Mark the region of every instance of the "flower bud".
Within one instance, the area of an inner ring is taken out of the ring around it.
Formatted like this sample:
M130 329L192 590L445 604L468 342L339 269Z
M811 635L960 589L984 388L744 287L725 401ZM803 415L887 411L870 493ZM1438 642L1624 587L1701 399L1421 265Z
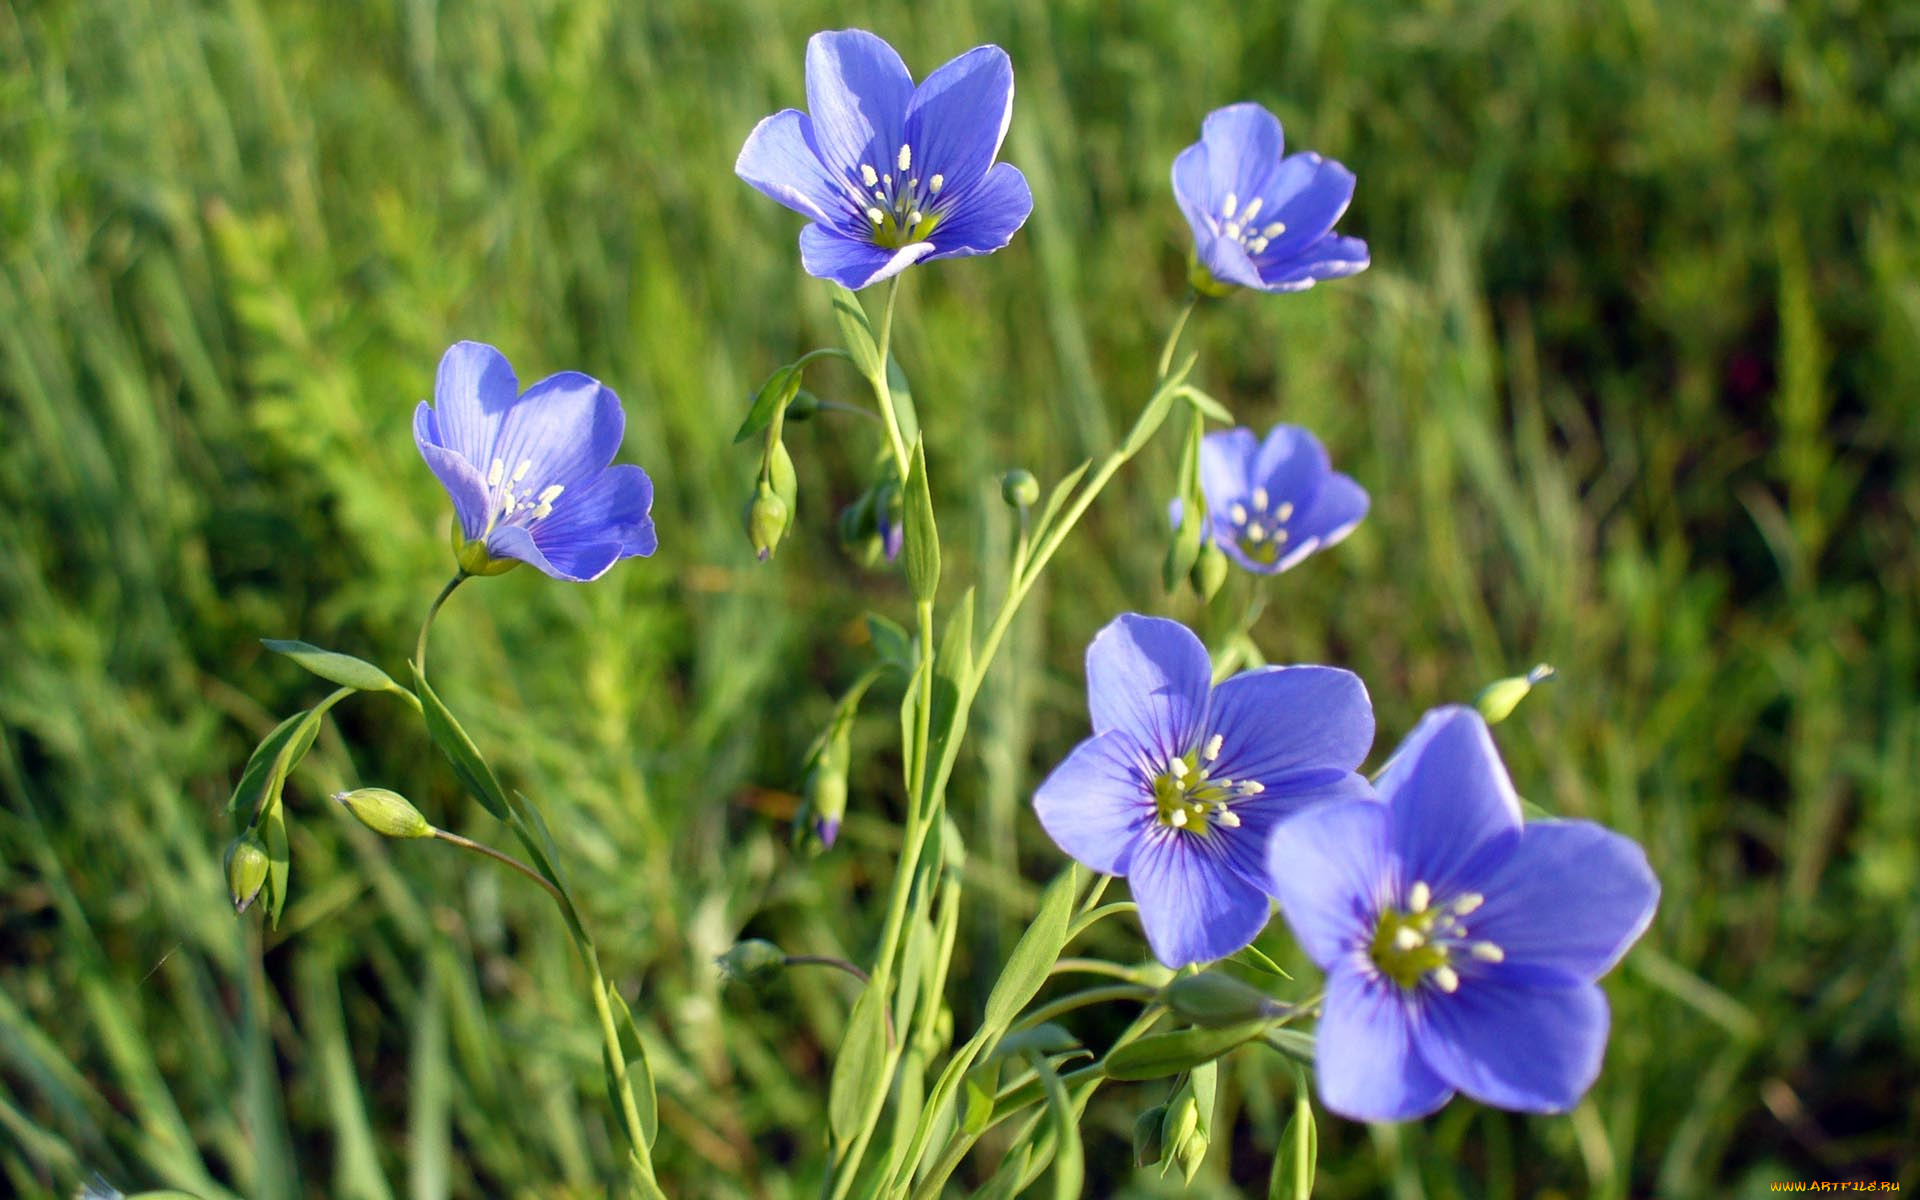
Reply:
M1286 1011L1286 1007L1251 985L1223 973L1207 971L1196 975L1181 975L1161 989L1161 999L1175 1014L1194 1025L1209 1028L1221 1028L1279 1016Z
M750 542L760 561L768 559L784 535L790 521L790 510L768 481L762 480L757 486L755 493L744 514L745 526Z
M789 421L802 422L810 419L818 413L821 407L821 402L818 396L806 390L797 390L785 409L785 419Z
M411 803L397 793L381 788L362 788L334 794L333 799L343 805L366 827L386 838L411 838L432 837L434 828Z
M1209 1145L1209 1136L1202 1119L1200 1103L1195 1093L1193 1080L1189 1076L1168 1102L1161 1132L1165 1158L1161 1174L1176 1163L1180 1168L1185 1182L1190 1183L1203 1161Z
M1223 585L1229 573L1230 564L1224 553L1214 541L1209 539L1201 546L1189 576L1189 582L1203 601L1211 601Z
M1138 1117L1133 1127L1132 1138L1135 1167L1145 1168L1159 1163L1164 1153L1162 1126L1166 1113L1166 1105L1162 1104L1148 1109Z
M1001 492L1003 500L1008 506L1020 509L1029 508L1039 501L1041 493L1037 479L1028 470L1016 468L1006 471L1001 478Z
M1542 662L1524 675L1505 678L1488 685L1475 698L1474 705L1489 724L1497 724L1507 719L1536 685L1554 678L1555 672L1551 666Z
M230 844L225 854L225 868L232 902L237 913L244 913L260 894L268 876L269 862L264 844L254 831L248 830Z
M737 943L728 951L714 960L726 981L747 984L759 984L786 966L786 955L779 947L763 939L747 939Z

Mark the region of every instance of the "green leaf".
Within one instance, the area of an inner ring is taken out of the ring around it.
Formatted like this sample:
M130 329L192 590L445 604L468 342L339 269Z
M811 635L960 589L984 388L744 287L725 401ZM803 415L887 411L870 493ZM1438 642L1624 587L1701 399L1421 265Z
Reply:
M913 669L916 657L911 636L897 623L884 616L870 612L864 615L868 631L876 652L881 660L909 674Z
M790 363L775 369L756 394L748 412L733 440L735 444L744 442L768 428L777 414L792 400L801 383L802 371Z
M828 1110L829 1129L836 1143L847 1144L858 1133L870 1098L884 1091L886 1086L885 998L881 990L870 985L862 991L851 1012L830 1080Z
M1181 394L1193 408L1206 417L1221 423L1231 425L1235 423L1235 419L1230 411L1219 401L1196 387L1189 385L1180 390Z
M969 1137L977 1137L991 1124L994 1113L1000 1066L1000 1060L995 1059L968 1073L964 1081L965 1100L962 1121L963 1132Z
M506 795L493 771L480 754L476 746L415 665L414 672L416 694L421 701L423 713L430 737L446 757L464 788L498 820L511 823L510 810Z
M1168 1077L1212 1061L1261 1034L1269 1024L1263 1020L1217 1029L1193 1028L1144 1037L1113 1050L1103 1062L1103 1073L1110 1079L1121 1081L1140 1081Z
M923 443L917 439L913 445L909 476L905 485L905 548L906 572L915 600L922 603L931 602L936 594L941 572L940 550L928 480Z
M1051 524L1064 507L1073 490L1094 464L1089 458L1060 479L1049 493L1033 525L1032 540L1036 544L1042 541Z
M1254 946L1250 945L1228 957L1232 961L1290 982L1293 977L1282 968L1272 959Z
M870 381L878 381L881 365L879 352L871 326L863 309L854 293L837 284L831 285L834 315L847 349L856 368Z
M1311 1194L1317 1167L1317 1128L1303 1073L1296 1072L1296 1099L1293 1113L1282 1134L1273 1165L1268 1192L1269 1200L1308 1200Z
M920 434L916 407L909 382L896 357L889 355L888 372L889 391L903 440L909 444L918 439Z
M1020 1057L1030 1053L1052 1056L1081 1049L1079 1040L1064 1027L1054 1022L1046 1022L1032 1028L1012 1033L1002 1039L988 1058L988 1062Z
M398 685L380 668L362 659L342 653L326 650L299 640L261 639L267 649L290 659L321 679L361 691L400 691Z
M626 1060L630 1086L635 1098L642 1127L640 1132L645 1145L651 1150L658 1135L658 1106L656 1088L644 1046L629 1007L616 987L609 985L607 990L616 1018L616 1027L622 1052ZM618 1096L610 1095L616 1113L622 1109Z
M1156 433L1170 411L1178 390L1170 380L1161 384L1143 411L1122 445L1122 454L1129 457L1137 453Z
M235 820L237 830L252 824L270 784L275 782L274 773L282 751L308 713L304 710L285 719L258 745L248 760L228 804L228 812ZM277 800L277 786L274 793Z
M1524 820L1529 823L1540 821L1553 821L1559 819L1557 815L1532 800L1521 796L1520 801Z
M1057 1200L1077 1200L1082 1194L1084 1182L1084 1151L1078 1128L1077 1114L1063 1081L1044 1056L1034 1053L1028 1055L1028 1059L1041 1081L1045 1092L1046 1108L1057 1135L1057 1144L1054 1159L1053 1194Z
M1050 884L1042 896L1036 916L1016 944L987 1001L981 1029L997 1033L1006 1029L1044 984L1063 947L1080 883L1079 866L1070 863Z
M942 786L964 736L968 714L962 710L960 699L971 680L973 669L972 633L975 608L975 590L969 587L948 619L935 662L929 738L929 759L935 768L926 775L929 794Z
M1262 1040L1285 1057L1305 1066L1312 1066L1315 1061L1316 1049L1314 1035L1287 1028L1277 1028L1268 1031Z
M993 1175L982 1189L975 1193L974 1200L1010 1200L1019 1190L1034 1156L1035 1146L1032 1141L1016 1142L1016 1148L1009 1152Z

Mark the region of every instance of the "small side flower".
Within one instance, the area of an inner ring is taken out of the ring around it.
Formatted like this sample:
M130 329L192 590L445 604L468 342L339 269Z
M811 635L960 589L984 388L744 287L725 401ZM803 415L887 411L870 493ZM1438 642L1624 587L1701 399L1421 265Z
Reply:
M1282 911L1306 953L1327 973L1324 1013L1317 1032L1318 1087L1328 1109L1357 1120L1413 1119L1439 1110L1457 1091L1494 1106L1528 1112L1563 1112L1573 1107L1597 1077L1609 1031L1608 1003L1597 983L1650 924L1660 889L1638 844L1583 820L1523 823L1520 805L1483 719L1469 707L1447 707L1429 713L1395 753L1377 783L1380 802L1323 806L1278 829L1268 851Z
M638 465L610 465L623 437L625 418L618 396L597 381L576 371L546 377L522 394L506 357L489 345L462 341L449 349L440 362L433 403L421 402L415 411L414 436L420 453L453 499L459 522L456 555L467 574L496 574L524 561L557 580L595 580L623 557L652 555L658 543L650 513L654 487Z
M1370 265L1366 242L1332 232L1352 199L1356 177L1340 163L1309 151L1285 157L1282 126L1274 115L1258 103L1240 103L1214 111L1205 119L1201 140L1179 153L1172 168L1172 188L1195 236L1193 282L1199 290L1219 296L1237 286L1268 292L1300 291L1320 281L1354 275Z
M1333 470L1325 447L1308 429L1281 423L1260 442L1246 427L1208 434L1201 444L1201 486L1208 506L1207 534L1235 563L1257 574L1278 574L1346 538L1370 510L1370 496L1354 479Z
M1097 872L1127 877L1152 951L1159 962L1174 968L1222 958L1246 946L1267 924L1275 884L1265 846L1276 826L1317 805L1372 796L1369 785L1355 770L1371 746L1375 723L1365 687L1351 672L1320 666L1272 667L1249 671L1211 688L1211 662L1198 637L1175 621L1126 613L1101 630L1087 651L1088 700L1094 736L1080 744L1042 783L1034 798L1035 815L1062 851Z

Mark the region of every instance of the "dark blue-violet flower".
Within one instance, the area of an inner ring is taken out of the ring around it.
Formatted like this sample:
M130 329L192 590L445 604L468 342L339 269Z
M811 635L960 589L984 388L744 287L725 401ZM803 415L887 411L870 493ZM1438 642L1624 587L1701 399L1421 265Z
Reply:
M1200 482L1208 508L1206 533L1237 563L1256 574L1275 574L1287 570L1315 552L1341 542L1369 511L1370 497L1353 479L1332 469L1326 449L1312 433L1300 426L1276 425L1262 443L1246 427L1208 434L1201 444ZM1181 518L1176 500L1173 517L1177 526Z
M1356 274L1370 264L1366 242L1331 232L1352 198L1356 178L1344 166L1310 151L1283 157L1284 141L1280 121L1258 103L1241 103L1214 111L1205 119L1201 140L1180 152L1171 173L1176 198L1195 235L1195 285L1217 295L1236 285L1271 292L1305 290L1318 281Z
M970 50L935 70L917 88L900 57L884 40L864 30L817 33L807 44L806 85L810 114L789 108L764 119L750 134L736 162L736 174L760 192L812 220L799 237L805 271L855 290L886 279L922 260L987 254L1006 246L1032 210L1032 195L1021 172L1009 164L994 164L1010 120L1013 85L1011 64L1004 50L990 44Z
M1094 871L1128 877L1153 954L1169 968L1218 959L1247 946L1268 922L1274 879L1265 847L1278 824L1323 802L1371 797L1371 787L1355 771L1373 741L1374 718L1364 685L1348 671L1318 666L1274 667L1248 671L1211 688L1211 663L1198 637L1174 621L1126 613L1101 630L1087 650L1088 700L1094 736L1080 744L1040 786L1033 801L1040 822L1059 848Z
M509 361L490 345L461 341L448 350L439 364L433 403L420 402L414 418L417 448L453 499L464 541L455 548L462 568L470 574L497 574L523 561L558 579L581 582L597 578L621 558L652 554L658 542L649 512L654 491L648 476L638 465L609 466L622 440L625 416L616 394L592 378L574 371L548 376L521 394Z
M1430 711L1394 755L1377 781L1379 801L1322 806L1275 831L1269 863L1283 912L1305 952L1327 973L1324 1013L1317 1032L1318 1089L1328 1109L1360 1120L1400 1120L1429 1115L1458 1091L1490 1105L1533 1113L1570 1110L1597 1076L1609 1030L1608 1002L1596 983L1649 925L1660 889L1638 844L1584 820L1523 823L1520 805L1482 717L1467 707Z

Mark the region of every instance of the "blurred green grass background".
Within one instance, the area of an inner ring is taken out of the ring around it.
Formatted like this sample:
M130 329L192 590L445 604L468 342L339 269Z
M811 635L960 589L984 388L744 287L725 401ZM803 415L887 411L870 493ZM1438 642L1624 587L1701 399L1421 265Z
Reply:
M1920 1180L1920 550L1920 13L1901 3L1543 3L932 0L925 4L312 3L12 0L0 6L0 1187L64 1196L85 1176L227 1198L595 1195L611 1162L593 1031L566 939L536 891L431 847L380 844L323 801L338 786L393 785L445 824L494 837L399 708L376 696L344 704L293 786L293 895L277 933L231 916L221 875L222 803L252 742L322 689L254 639L295 635L399 667L418 615L447 572L445 498L412 449L408 417L450 340L493 341L528 381L566 367L595 373L627 401L627 450L656 480L661 553L581 588L520 572L464 588L437 626L442 690L508 777L544 805L648 1040L662 1095L661 1171L676 1196L799 1197L818 1175L825 1068L850 999L840 978L796 971L760 995L722 989L710 960L745 930L800 952L866 955L893 860L891 703L868 703L849 830L832 856L795 860L781 826L802 751L861 660L857 614L906 608L898 580L852 567L831 534L870 460L873 430L830 415L792 432L802 484L800 532L771 565L754 565L736 523L754 460L729 442L749 391L773 365L834 337L823 288L799 272L792 218L732 177L733 154L759 116L803 101L802 46L814 29L862 24L893 40L918 74L981 40L1009 48L1019 87L1006 155L1033 182L1035 216L1007 252L911 273L898 340L934 453L950 565L992 579L1011 532L992 475L1015 464L1054 478L1131 419L1182 286L1186 237L1166 172L1209 108L1252 97L1361 180L1347 227L1374 247L1365 276L1305 294L1203 306L1197 379L1249 423L1305 422L1376 498L1352 541L1274 582L1256 637L1270 658L1345 664L1372 687L1385 751L1423 709L1544 658L1563 674L1499 733L1523 792L1642 839L1666 887L1655 926L1610 984L1616 1028L1602 1082L1569 1118L1525 1119L1465 1105L1396 1131L1322 1122L1324 1196L1761 1195L1772 1179ZM963 1031L1057 857L1025 811L1032 783L1084 730L1080 648L1120 609L1202 616L1157 583L1172 449L1155 447L1064 552L988 686L954 789L973 881L953 1001ZM1279 1065L1246 1053L1223 1076L1222 1135L1192 1194L1259 1195L1288 1094ZM1102 1092L1086 1123L1097 1195L1171 1195L1122 1167L1132 1116L1165 1096L1141 1085ZM1140 957L1138 933L1114 921L1091 952ZM825 367L817 386L852 400L857 380Z

